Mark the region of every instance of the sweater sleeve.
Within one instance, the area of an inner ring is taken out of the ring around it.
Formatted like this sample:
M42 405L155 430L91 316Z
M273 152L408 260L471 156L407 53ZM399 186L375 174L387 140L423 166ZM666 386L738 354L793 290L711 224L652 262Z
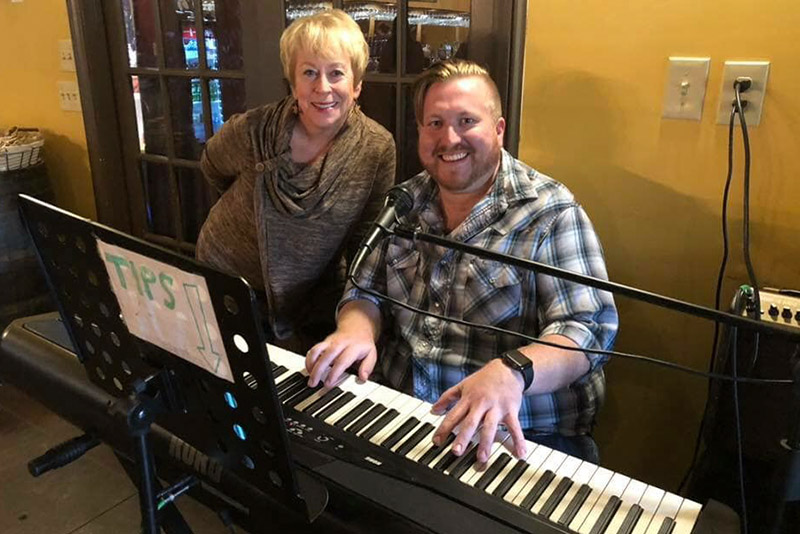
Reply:
M251 141L247 126L247 114L238 114L231 117L215 135L205 145L201 158L201 169L208 182L220 193L226 191L236 179L242 169L253 164Z

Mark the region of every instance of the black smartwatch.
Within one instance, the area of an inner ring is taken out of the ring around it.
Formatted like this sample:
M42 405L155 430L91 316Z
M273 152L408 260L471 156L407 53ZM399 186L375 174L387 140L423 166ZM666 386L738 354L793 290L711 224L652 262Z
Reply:
M532 361L517 349L512 349L502 354L500 357L505 365L512 369L521 373L524 381L524 387L523 392L528 390L534 379L534 371Z

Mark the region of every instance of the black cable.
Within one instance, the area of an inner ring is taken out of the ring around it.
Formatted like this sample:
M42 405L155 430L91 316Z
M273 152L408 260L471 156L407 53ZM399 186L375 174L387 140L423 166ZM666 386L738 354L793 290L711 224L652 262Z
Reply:
M416 313L473 328L483 329L507 335L515 336L533 343L576 352L606 355L647 362L656 365L684 372L691 375L727 381L735 380L740 383L771 385L791 385L793 380L783 379L762 379L746 377L740 377L736 378L726 375L701 371L667 361L641 355L601 349L592 349L567 346L544 340L522 333L490 325L483 325L459 319L438 314L420 309L373 290L360 286L352 275L349 280L358 290Z
M733 172L733 156L734 122L737 111L736 107L732 106L729 119L727 171L723 195L721 216L722 220L723 253L716 284L715 295L715 309L720 311L722 287L729 253L729 239L727 225L727 216L729 196ZM682 493L684 488L696 466L699 456L703 436L707 425L713 386L713 382L709 380L707 396L707 401L696 439L692 459L686 472L678 488L678 493ZM720 327L719 322L715 322L712 346L708 372L712 373L716 368L716 358L718 346Z
M739 486L741 506L742 530L743 534L748 534L748 527L746 498L744 480L743 451L739 401L738 388L738 383L734 380L732 385L733 389L733 394L735 421L737 453L739 481ZM737 352L737 338L738 328L734 326L731 330L731 350L732 370L733 378L738 377Z

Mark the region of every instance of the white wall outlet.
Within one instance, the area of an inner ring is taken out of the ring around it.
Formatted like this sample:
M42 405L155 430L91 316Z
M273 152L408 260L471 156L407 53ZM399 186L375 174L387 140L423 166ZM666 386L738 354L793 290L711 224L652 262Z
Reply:
M81 111L80 95L77 82L67 81L58 81L58 92L61 109L68 111Z
M60 67L62 71L76 71L73 49L71 40L59 40L59 51Z
M745 118L747 126L755 126L760 123L770 64L768 61L725 61L717 115L717 124L729 124L732 106L735 99L734 82L738 77L749 77L752 81L751 87L745 92L741 93L741 99L748 101L745 110Z
M702 111L710 62L710 58L669 57L668 73L664 93L662 117L674 119L701 120Z

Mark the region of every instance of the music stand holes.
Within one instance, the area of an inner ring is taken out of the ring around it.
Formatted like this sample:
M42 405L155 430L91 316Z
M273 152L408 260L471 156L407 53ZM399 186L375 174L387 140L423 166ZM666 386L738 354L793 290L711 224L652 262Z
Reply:
M123 389L123 386L119 379L117 377L113 377L113 382L116 388L120 391L124 390Z
M113 361L111 356L106 350L102 350L101 354L103 358L109 365L113 365Z
M110 334L110 338L112 342L115 346L119 348L121 345L120 340L116 333L112 331Z
M275 453L274 449L271 444L269 444L266 440L262 440L260 443L261 447L264 452L268 457L273 458L275 457Z
M232 409L236 409L238 406L236 399L232 393L226 391L224 394L225 401L228 406Z
M57 239L59 243L63 245L64 244L66 243L66 235L64 234L59 233L58 235L57 233Z
M244 441L247 439L247 435L244 429L241 425L237 424L233 424L233 429L235 434L240 440Z
M249 352L249 346L246 340L240 334L235 334L233 338L235 345L239 351L245 354Z
M96 350L92 343L90 341L86 340L85 343L85 347L88 352L93 355L94 355Z
M89 281L92 286L98 287L99 283L98 279L96 275L93 271L89 271L87 276Z
M95 336L99 338L102 336L102 331L99 326L95 323L91 323L91 329Z
M253 407L252 412L253 417L257 422L261 424L265 424L267 423L267 419L262 409L257 406Z
M102 380L106 380L106 376L102 369L98 366L97 368L96 366L96 373L98 377Z
M254 390L258 388L258 382L254 376L248 371L243 371L242 377L245 382L247 386Z
M242 464L247 468L251 470L255 470L255 465L253 461L249 456L245 455L243 455L242 460Z
M121 362L121 366L123 370L127 375L131 375L133 373L132 372L129 365L128 365L126 361L122 360Z
M239 312L239 308L237 303L235 299L229 295L224 295L224 305L226 310L233 315L237 315Z
M99 309L102 315L107 318L110 317L110 312L107 306L103 302L99 302Z
M77 326L82 328L84 324L83 321L83 320L78 314L74 314L73 317L74 321Z
M82 238L77 236L76 241L76 246L78 250L82 253L86 253L86 245Z
M277 472L270 470L269 473L269 477L271 482L277 487L282 487L282 481L280 477L277 473Z
M38 231L40 235L46 238L48 237L49 233L47 226L44 223L40 222L37 226Z

